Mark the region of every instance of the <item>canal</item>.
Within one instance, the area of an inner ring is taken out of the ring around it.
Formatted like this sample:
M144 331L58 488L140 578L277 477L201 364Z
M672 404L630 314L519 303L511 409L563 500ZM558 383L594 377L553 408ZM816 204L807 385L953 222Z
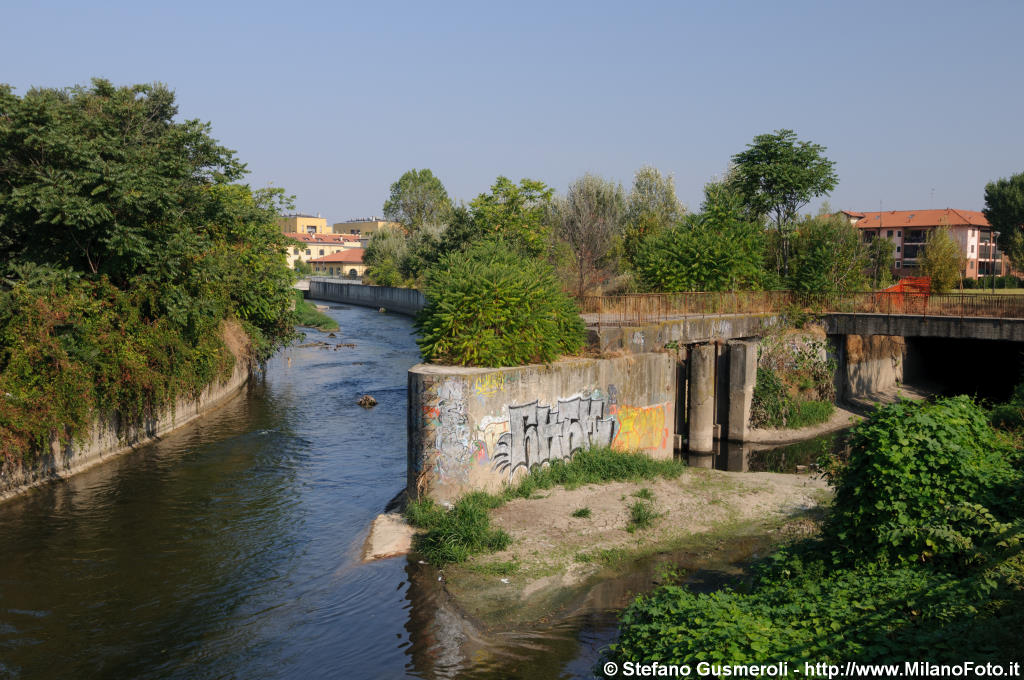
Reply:
M480 630L446 605L437 572L409 557L362 564L359 552L369 523L404 485L406 470L406 372L418 357L409 319L368 309L335 307L328 312L342 327L335 337L308 330L306 343L328 343L282 350L243 395L160 441L74 477L0 505L0 678L214 678L589 677L599 650L615 636L615 609L639 583L612 584L607 610L582 614L543 629L495 633ZM354 403L362 393L374 395L379 405L366 411Z

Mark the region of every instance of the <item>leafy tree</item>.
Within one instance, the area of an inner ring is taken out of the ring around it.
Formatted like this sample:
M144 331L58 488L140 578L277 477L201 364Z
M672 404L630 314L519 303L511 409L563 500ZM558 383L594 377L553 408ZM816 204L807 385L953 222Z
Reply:
M307 262L300 260L296 260L294 264L294 269L296 273L300 277L307 277L311 276L313 271L311 265Z
M569 248L574 291L577 296L585 295L608 276L614 268L614 255L620 242L625 200L623 189L620 185L591 174L585 174L570 186L566 196L556 200L554 210L558 236Z
M642 240L648 236L665 230L676 224L687 211L676 195L674 182L671 176L663 176L655 167L645 166L636 172L632 188L627 200L624 220L623 237L624 255L631 264L635 261L636 253Z
M576 353L583 346L584 328L578 309L562 291L550 266L540 260L524 258L517 250L501 240L483 240L464 251L450 252L427 271L424 294L428 302L415 321L419 336L417 340L425 361L458 365L505 366L552 361L560 355Z
M705 188L705 197L701 213L686 216L682 222L664 231L650 235L641 242L635 260L635 268L641 284L646 290L665 292L729 290L764 287L766 273L763 266L765 250L765 234L761 226L747 218L736 193L724 183L710 183Z
M478 233L502 238L527 256L536 257L545 253L550 237L550 227L548 221L548 210L554 191L542 182L523 178L518 185L503 176L498 176L489 193L481 194L470 203L470 210Z
M803 220L796 228L792 240L792 257L790 283L793 290L805 293L842 293L862 290L866 284L864 270L868 265L867 251L862 244L857 229L841 217L817 217Z
M367 245L364 255L364 262L367 266L366 277L369 281L377 285L388 286L401 286L404 282L401 272L409 250L408 237L401 233L391 230L380 230L372 235Z
M797 140L795 131L782 129L770 134L757 135L746 150L733 156L733 167L730 180L743 197L750 214L758 219L766 217L772 222L781 240L779 271L785 276L788 272L788 248L786 233L797 217L798 211L812 199L830 193L838 183L833 163L824 156L825 147L810 142Z
M391 185L390 194L383 207L384 216L388 219L400 223L407 234L411 234L428 224L438 225L447 223L452 209L452 203L441 181L428 169L419 170L413 169L403 174L396 182Z
M1019 173L1008 178L1002 178L985 186L985 207L983 212L995 231L999 232L998 242L1000 249L1008 255L1016 268L1024 268L1024 173Z
M940 227L932 230L927 239L922 253L919 257L919 264L922 274L931 278L931 290L935 293L945 293L950 291L960 279L964 264L964 257L957 242L946 227Z
M867 254L869 274L872 288L877 289L887 287L893 282L892 270L894 262L895 243L889 239L879 237L873 239L869 245Z

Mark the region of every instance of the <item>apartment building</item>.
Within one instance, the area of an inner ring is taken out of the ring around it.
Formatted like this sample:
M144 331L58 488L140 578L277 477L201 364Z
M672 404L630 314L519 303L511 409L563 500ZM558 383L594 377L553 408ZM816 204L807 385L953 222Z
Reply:
M957 242L965 259L964 278L976 278L993 274L1000 275L1008 272L1008 261L995 244L991 226L982 212L947 208L938 210L910 210L873 212L841 211L861 232L864 242L868 243L877 238L887 238L895 243L895 257L894 273L899 276L913 275L925 246L929 233L938 227L946 227Z
M296 213L297 214L285 215L278 217L276 221L282 233L288 235L296 233L311 234L326 234L332 232L328 227L326 219L322 217Z
M361 277L365 271L366 267L363 263L363 248L354 248L336 252L330 255L310 260L314 275L341 278L353 278Z
M378 217L370 217L356 219L335 223L332 226L333 232L337 234L347 234L363 236L367 238L376 232L391 229L399 228L401 226L396 222L388 221Z
M296 261L310 262L316 259L335 254L342 251L362 248L366 239L355 235L345 234L315 233L287 233L286 236L293 240L294 244L289 247L287 253L288 266L294 268Z

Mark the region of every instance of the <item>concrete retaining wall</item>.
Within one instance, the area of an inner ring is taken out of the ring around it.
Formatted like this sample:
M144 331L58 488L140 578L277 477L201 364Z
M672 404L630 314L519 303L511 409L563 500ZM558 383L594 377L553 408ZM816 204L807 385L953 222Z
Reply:
M424 495L448 503L470 490L496 490L534 466L569 456L573 451L592 445L610 445L619 449L639 449L656 458L672 457L676 393L675 360L670 354L646 353L611 359L568 359L549 364L494 369L417 365L409 371L408 458L408 492L415 497Z
M385 307L386 311L415 316L426 304L422 292L414 289L364 285L347 283L319 281L314 280L310 282L307 298L325 300L375 308Z
M844 399L870 397L874 394L889 391L903 383L907 348L905 339L900 336L870 335L865 336L853 334L834 337L834 344L838 350L837 398Z
M773 328L781 322L777 315L763 314L737 314L717 316L692 317L639 326L588 328L589 345L603 352L614 352L621 351L637 353L660 351L669 343L682 345L761 336L769 329Z
M209 385L197 399L178 401L174 408L138 427L128 427L121 424L116 416L97 422L91 429L84 443L80 445L73 442L62 449L54 442L52 453L40 457L32 468L12 467L6 464L0 472L0 502L38 485L57 479L68 477L156 439L186 424L235 395L244 387L250 376L247 361L238 360L231 376L225 381Z

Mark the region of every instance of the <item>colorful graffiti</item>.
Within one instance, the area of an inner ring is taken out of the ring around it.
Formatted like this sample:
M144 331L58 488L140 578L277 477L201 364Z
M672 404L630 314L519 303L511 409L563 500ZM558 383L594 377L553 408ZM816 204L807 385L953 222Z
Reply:
M482 375L476 378L474 382L474 391L477 396L491 396L505 390L506 378L504 373L495 372Z
M620 427L613 444L618 449L626 450L662 448L667 444L669 433L666 423L666 408L664 404L646 407L619 406L616 414Z
M552 460L568 458L577 451L591 446L610 445L618 433L619 423L614 417L605 417L605 400L577 397L566 400L558 400L557 409L541 405L536 401L520 406L508 406L509 416L509 431L499 437L492 457L493 469L508 474L509 478L520 468L528 469Z

